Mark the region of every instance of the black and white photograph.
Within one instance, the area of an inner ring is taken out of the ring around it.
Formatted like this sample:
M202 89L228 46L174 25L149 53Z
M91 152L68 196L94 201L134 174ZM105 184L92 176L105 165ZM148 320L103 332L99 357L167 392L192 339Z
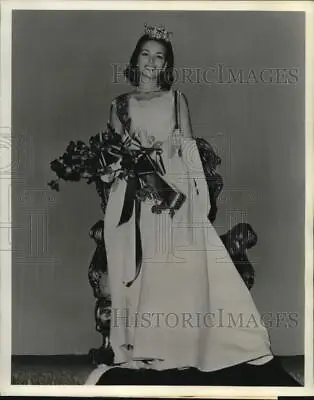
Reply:
M77 387L84 392L129 387L140 392L142 386L155 387L155 392L145 392L147 398L160 389L203 390L203 395L214 389L268 389L274 393L302 393L313 386L313 263L312 259L313 229L312 211L307 209L312 197L308 156L312 154L312 126L308 103L310 83L307 59L308 3L290 8L270 8L231 9L203 4L204 8L165 7L110 5L106 2L89 2L94 6L64 1L41 5L31 2L2 4L1 15L1 148L11 154L1 165L1 276L2 306L1 328L11 336L1 343L10 376L9 386L13 393L37 387L55 395L58 386L66 387L62 395Z

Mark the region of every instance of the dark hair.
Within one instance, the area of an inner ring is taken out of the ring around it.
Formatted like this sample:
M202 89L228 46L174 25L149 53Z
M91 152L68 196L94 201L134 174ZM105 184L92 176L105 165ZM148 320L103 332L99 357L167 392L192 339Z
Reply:
M161 71L158 77L158 83L162 89L170 89L173 83L174 79L173 73L174 63L174 58L173 49L171 43L162 39L158 39L152 38L148 35L143 35L138 41L131 57L129 64L124 72L125 76L133 86L138 86L140 77L137 65L139 55L145 42L153 40L163 45L166 51L165 60L167 64L165 71Z

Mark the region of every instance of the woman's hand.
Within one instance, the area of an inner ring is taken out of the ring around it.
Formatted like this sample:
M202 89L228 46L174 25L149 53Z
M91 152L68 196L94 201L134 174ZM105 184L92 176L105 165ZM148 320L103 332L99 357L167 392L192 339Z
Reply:
M115 177L115 173L113 173L109 174L101 175L100 179L104 182L106 183L110 183L114 181Z
M110 183L116 178L117 174L117 173L121 168L121 159L122 161L121 157L117 162L113 163L109 166L111 171L110 173L106 174L105 174L100 177L103 182Z
M142 146L148 148L153 147L156 140L154 136L150 135L147 134L149 133L145 130L138 130L134 132L134 136L140 141Z

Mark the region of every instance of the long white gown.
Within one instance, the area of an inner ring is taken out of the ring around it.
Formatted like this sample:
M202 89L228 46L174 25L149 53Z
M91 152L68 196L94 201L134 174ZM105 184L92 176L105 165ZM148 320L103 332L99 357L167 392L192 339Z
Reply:
M261 320L250 293L243 282L216 231L207 218L210 206L207 186L198 150L194 139L184 140L182 157L172 154L171 135L174 129L174 90L169 90L159 97L148 100L129 99L129 113L132 123L132 131L144 131L163 142L163 157L167 173L164 177L187 195L187 200L172 220L167 212L152 214L150 200L142 204L140 222L143 256L142 268L138 277L129 288L123 283L132 280L135 275L135 212L128 222L117 227L121 214L127 182L121 180L111 188L104 221L104 233L108 264L109 286L112 302L112 311L110 340L115 356L115 363L121 363L122 367L163 369L174 368L195 367L204 371L214 371L244 362L263 363L272 358L268 333ZM152 360L149 364L140 360Z

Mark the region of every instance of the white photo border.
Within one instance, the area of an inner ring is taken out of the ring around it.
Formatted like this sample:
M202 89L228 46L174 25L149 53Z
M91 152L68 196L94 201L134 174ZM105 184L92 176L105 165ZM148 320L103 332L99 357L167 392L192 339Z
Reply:
M166 397L227 398L275 398L279 396L304 396L314 394L313 347L313 217L314 213L313 188L313 173L314 169L313 154L313 104L314 82L313 78L314 58L313 37L314 39L313 20L314 3L307 1L195 1L88 1L47 0L27 1L1 0L1 15L0 114L0 143L1 147L0 186L1 205L0 212L0 253L0 394L8 396L73 396L84 397L88 396L115 397ZM306 187L305 252L306 259L305 270L305 333L304 337L305 349L305 387L258 387L156 386L107 386L11 385L11 244L9 238L9 233L11 226L11 207L9 194L11 185L11 59L12 10L23 10L144 10L152 11L159 10L175 11L180 10L231 11L276 11L305 12L306 22L306 81L305 86L306 120Z

